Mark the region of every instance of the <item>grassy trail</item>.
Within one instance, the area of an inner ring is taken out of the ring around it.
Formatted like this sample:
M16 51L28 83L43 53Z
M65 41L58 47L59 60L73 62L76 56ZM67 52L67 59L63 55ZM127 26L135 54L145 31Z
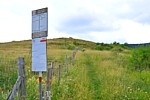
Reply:
M88 79L87 79L89 84L88 88L90 92L89 92L91 96L92 100L111 100L112 98L115 99L122 99L124 98L124 94L123 92L125 88L124 83L125 82L120 79L125 75L126 71L123 67L119 67L116 63L114 57L113 59L110 52L103 52L103 54L96 52L91 54L90 52L83 54L82 56L84 57L83 64L84 66L85 64L85 70L87 70L87 72L86 74Z
M124 100L122 99L126 100L130 99L135 100L133 99L142 100L149 100L150 98L149 86L147 85L149 81L148 75L149 77L150 73L149 75L148 71L138 72L132 72L128 70L125 66L118 63L118 56L116 56L112 55L112 52L107 52L103 51L105 52L87 52L83 54L82 55L83 58L81 63L87 73L83 73L81 76L84 74L86 74L86 76L88 84L87 84L89 96L90 96L91 100Z
M95 70L96 70L94 64L93 60L95 59L92 59L90 55L84 55L85 57L85 62L84 62L86 66L87 74L87 75L89 79L89 90L91 91L92 90L93 91L92 98L95 100L100 99L101 98L101 94L100 83L101 83L100 79L99 79L97 74Z

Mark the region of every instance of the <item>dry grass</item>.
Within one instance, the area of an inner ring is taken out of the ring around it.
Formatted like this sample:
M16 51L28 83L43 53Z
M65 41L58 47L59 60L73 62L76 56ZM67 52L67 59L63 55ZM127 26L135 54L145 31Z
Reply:
M112 51L98 51L87 49L86 48L84 52L80 51L77 54L75 58L74 63L73 65L69 64L69 71L68 76L63 72L62 78L60 84L61 85L58 85L57 80L57 76L53 77L51 90L53 95L52 99L61 100L113 100L111 99L120 100L134 99L146 100L150 99L150 81L149 77L150 77L149 71L138 72L134 72L127 69L127 64L126 59L122 64L122 60L117 61L119 60L117 59L124 59L124 57L129 56L130 51L126 50L119 55L118 55ZM26 66L27 82L27 99L32 100L38 100L39 95L38 94L38 74L36 74L32 73L31 68L31 41L25 41L21 42L15 42L4 44L0 44L0 55L1 61L5 62L10 61L10 62L15 60L20 56L25 57ZM65 57L66 53L70 58L72 55L73 50L67 50L64 44L62 43L72 43L75 41L71 40L60 39L58 40L48 40L47 53L48 63L48 67L50 67L50 63L54 60L56 63L56 68L58 64L63 64L65 61ZM85 46L92 45L93 43L86 42L84 41L79 41ZM2 92L3 91L1 87L0 88L0 92ZM45 74L43 74L44 78ZM45 86L45 84L42 85Z

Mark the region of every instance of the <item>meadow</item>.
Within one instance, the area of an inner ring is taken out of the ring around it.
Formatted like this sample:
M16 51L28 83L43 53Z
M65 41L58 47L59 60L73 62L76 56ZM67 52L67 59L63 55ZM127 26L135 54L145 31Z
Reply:
M150 100L150 75L149 64L150 60L148 51L150 51L150 48L145 50L141 49L137 50L138 49L130 49L119 44L101 44L88 41L71 39L63 38L58 39L47 40L47 53L48 67L50 67L52 61L55 61L55 68L57 68L58 64L64 64L65 60L66 53L71 58L73 50L77 47L80 47L80 49L77 53L73 64L69 64L68 73L67 75L64 70L62 71L61 80L59 85L57 79L57 75L53 76L52 81L51 91L52 95L52 100ZM0 99L5 100L13 86L17 78L17 58L21 56L25 58L26 75L27 95L27 100L39 100L38 85L38 73L33 73L31 70L31 41L22 41L6 43L1 43L0 46ZM43 90L45 90L46 73L43 73ZM146 56L147 62L146 61L142 64L143 60ZM142 55L139 51L142 51L146 53ZM134 58L139 58L137 59L133 58L134 55L138 55ZM141 48L146 48L145 46Z

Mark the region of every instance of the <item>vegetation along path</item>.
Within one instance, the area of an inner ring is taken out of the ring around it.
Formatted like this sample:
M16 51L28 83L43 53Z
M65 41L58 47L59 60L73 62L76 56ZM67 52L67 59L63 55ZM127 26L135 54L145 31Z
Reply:
M86 76L88 84L87 83L89 93L88 97L92 100L113 100L111 99L119 100L126 99L124 100L130 99L134 99L145 100L149 99L149 93L147 89L150 86L146 86L147 81L145 81L141 80L140 76L147 75L146 77L150 75L148 73L147 71L143 71L142 73L137 72L133 72L129 70L124 66L128 65L126 63L126 61L122 61L122 64L120 64L121 56L125 56L123 55L114 55L113 52L105 51L99 52L95 51L87 51L82 54L82 66L84 66L84 70L86 70ZM119 61L117 60L120 59Z
M93 57L87 54L85 54L84 57L85 57L85 61L84 62L86 66L87 71L87 75L89 79L89 90L92 91L93 91L92 98L96 100L96 99L100 99L101 93L100 84L101 82L99 78L98 77L97 72L96 74L96 69L94 65L94 60L96 59L91 58Z

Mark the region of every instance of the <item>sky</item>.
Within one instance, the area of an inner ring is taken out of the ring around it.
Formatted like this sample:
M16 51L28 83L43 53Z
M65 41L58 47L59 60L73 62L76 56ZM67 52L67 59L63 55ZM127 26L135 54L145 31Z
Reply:
M112 43L115 41L121 43L150 43L150 8L149 3L150 5L150 0L1 0L0 3L0 42L7 42L14 41L27 40L31 39L32 27L32 16L31 14L32 10L48 7L48 39L64 37L70 37L87 40L95 42Z

